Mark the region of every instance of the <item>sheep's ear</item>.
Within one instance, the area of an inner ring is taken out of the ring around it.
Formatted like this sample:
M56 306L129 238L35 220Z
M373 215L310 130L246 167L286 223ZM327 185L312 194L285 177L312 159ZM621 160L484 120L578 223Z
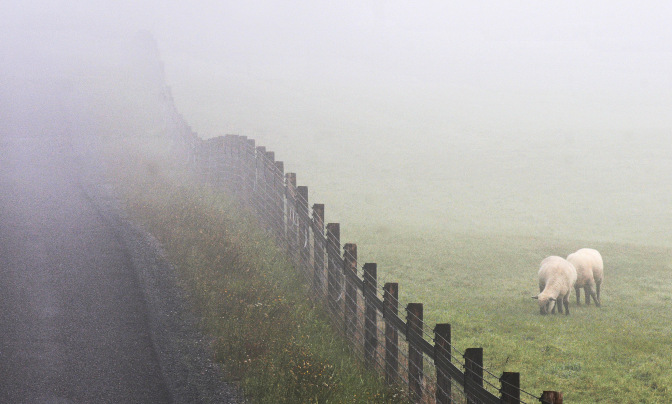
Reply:
M530 298L538 300L538 296L533 296Z

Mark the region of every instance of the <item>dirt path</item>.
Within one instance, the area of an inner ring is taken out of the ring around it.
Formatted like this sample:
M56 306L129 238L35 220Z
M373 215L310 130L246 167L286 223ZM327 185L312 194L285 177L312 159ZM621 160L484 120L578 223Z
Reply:
M83 157L61 138L33 137L0 139L0 403L65 403L96 402L123 403L238 402L234 389L220 381L221 373L208 359L209 355L175 284L171 268L162 258L155 243L143 232L125 220L109 187L95 169L94 160Z

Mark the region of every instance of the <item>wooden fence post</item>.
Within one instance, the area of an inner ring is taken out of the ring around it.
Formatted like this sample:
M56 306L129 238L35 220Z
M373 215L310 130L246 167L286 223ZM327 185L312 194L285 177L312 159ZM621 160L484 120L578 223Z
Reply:
M313 286L317 293L320 295L324 294L324 284L323 280L325 276L324 271L325 244L324 229L324 204L313 204L313 235L314 241L313 245L314 251L314 269Z
M270 180L271 180L270 185L272 201L271 205L269 207L270 210L265 214L269 216L271 226L277 239L278 244L279 246L284 236L285 217L284 216L285 211L284 207L285 203L284 163L281 161L276 161L272 170Z
M452 383L447 368L452 359L451 334L451 325L446 323L441 324L436 324L434 331L435 335L435 362L437 382L436 394L435 395L437 404L447 404L452 402Z
M412 399L419 402L423 396L422 388L423 370L423 353L417 345L416 339L423 338L423 303L409 303L407 306L407 330L408 352L409 391Z
M236 192L238 199L244 195L245 181L244 153L247 140L247 136L239 136L234 143L228 142L224 137L221 146L223 151L219 165L222 174L217 184L226 188L230 191ZM235 153L233 158L227 155L226 149L230 149ZM230 187L231 179L235 180L235 187Z
M348 243L344 245L343 262L343 277L345 285L344 306L344 330L346 337L350 338L354 343L356 338L357 316L357 290L353 284L353 278L357 276L357 245L352 243Z
M265 213L267 210L268 203L267 202L268 198L266 182L266 148L263 146L256 146L255 162L256 176L254 205L257 211L257 215L261 220L261 224L265 223Z
M209 180L210 184L215 187L218 185L219 175L219 166L220 160L218 150L218 138L212 138L207 140L208 144L209 156L209 162L210 162L208 170Z
M233 135L228 134L224 136L222 144L223 150L223 157L224 159L222 168L223 182L229 192L234 189L233 183L235 179L234 176L233 157L234 139Z
M339 268L341 268L340 255L340 223L329 223L326 225L327 239L327 298L328 306L334 315L339 312L338 307L338 300L340 292L340 284L338 274Z
M206 141L205 146L206 144L207 161L206 174L205 179L206 177L206 183L213 185L215 184L215 175L216 171L217 161L215 153L215 144L211 141Z
M500 377L501 389L501 404L520 404L520 374L515 372L503 372L501 379Z
M467 404L475 404L479 402L477 397L475 395L475 387L483 387L483 348L467 348L464 353L465 367L464 391L467 399Z
M275 196L276 191L274 187L275 182L272 167L274 167L274 152L266 151L263 156L264 172L264 184L263 191L265 195L266 205L262 215L265 220L265 230L270 230L273 222L272 217L272 213L274 212Z
M384 307L383 316L385 320L385 378L387 383L391 385L396 384L399 373L398 348L398 331L394 325L392 318L398 316L398 283L386 283L384 286Z
M244 145L244 156L245 178L244 176L245 184L245 202L249 205L252 199L253 188L255 183L256 178L254 157L255 149L255 139L247 139Z
M376 357L378 344L377 325L377 310L374 302L377 297L376 293L377 289L377 264L373 263L365 263L363 267L364 274L363 285L363 293L365 305L365 327L364 344L365 362L370 369L374 369L377 362Z
M237 187L235 188L235 192L240 199L245 191L245 168L244 159L245 145L247 142L247 136L239 136L236 140L235 149L236 156L234 162L233 172L236 178ZM220 170L224 170L225 161L220 164ZM225 158L224 153L218 153L221 159L225 160ZM219 180L216 184L220 186L224 185L223 181ZM222 147L221 143L218 148Z
M562 392L550 391L544 391L542 394L541 398L541 402L545 404L563 404L563 396Z
M298 216L298 235L297 244L299 251L300 266L306 275L308 275L310 271L310 243L309 239L310 225L309 226L310 218L308 199L308 186L297 186L297 206L296 208Z
M297 229L298 221L296 209L297 192L296 179L296 173L288 173L285 175L286 179L286 190L285 194L286 202L286 238L288 254L295 264L297 261Z
M228 190L238 196L243 185L243 182L241 176L242 172L241 163L241 149L242 137L237 135L233 135L230 142L231 154L230 170L229 175L233 186ZM223 169L225 155L224 154L217 156L218 164L217 162L218 171ZM221 172L215 175L215 183L217 186L224 185L221 179Z
M277 216L278 206L281 202L284 207L284 199L282 199L284 194L284 176L282 172L279 172L279 168L276 164L275 159L275 153L272 151L266 151L266 192L268 196L267 212L263 212L267 219L267 229L273 234L277 236L279 233L277 226L279 220ZM284 172L284 162L282 165L282 169Z

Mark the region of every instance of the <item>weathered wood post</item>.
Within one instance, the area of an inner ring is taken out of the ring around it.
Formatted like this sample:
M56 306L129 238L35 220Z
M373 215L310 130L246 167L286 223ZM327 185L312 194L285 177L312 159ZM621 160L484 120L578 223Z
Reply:
M265 195L266 204L262 215L265 221L265 225L264 227L267 231L271 229L272 221L272 215L274 212L275 199L274 195L276 191L274 187L275 183L272 167L274 167L274 152L269 151L267 150L264 154L263 158L264 170L264 183L263 192Z
M313 220L312 224L313 228L314 268L313 287L316 292L320 295L324 294L324 281L325 276L324 269L325 246L324 227L324 204L313 204Z
M203 173L204 175L205 183L212 183L212 173L213 169L212 167L214 164L213 160L212 143L206 140L203 144L204 146L204 169Z
M239 136L235 145L236 155L234 160L227 161L228 157L226 151L221 154L222 159L221 168L223 175L226 171L230 172L219 180L220 185L225 187L229 185L229 181L227 177L231 176L235 177L236 185L233 189L237 195L239 199L243 198L245 193L246 181L245 158L245 149L247 142L247 136ZM231 146L226 146L226 138L222 145L222 151Z
M229 146L230 152L229 156L230 160L228 164L229 171L228 175L230 179L230 191L238 196L242 185L240 175L240 151L241 137L237 135L233 135L230 137ZM220 148L220 143L218 138L213 145L214 149L213 154L215 165L214 165L216 172L213 177L213 183L217 186L225 185L222 176L223 172L226 168L224 168L226 155L217 152Z
M501 379L500 377L501 389L501 404L520 404L520 374L515 372L503 372Z
M276 218L277 207L279 203L280 195L284 194L284 177L283 173L278 174L277 167L275 163L275 152L266 150L266 192L268 196L268 200L267 211L263 213L267 218L267 222L266 229L270 231L273 234L277 235L277 216ZM284 162L283 164L283 172L284 170ZM277 179L279 175L280 180Z
M247 139L244 145L244 156L245 178L245 192L244 197L247 204L249 205L252 199L253 185L254 187L256 173L255 172L254 158L255 148L255 139Z
M423 355L421 350L418 345L418 339L423 338L423 303L409 303L407 306L407 330L408 352L409 391L412 399L419 402L423 396L422 390L423 368Z
M297 205L296 209L298 214L298 237L297 244L299 251L300 266L306 275L309 274L311 265L310 258L310 243L309 239L310 225L310 216L308 200L308 186L297 186Z
M365 305L365 324L364 343L365 363L371 369L375 368L377 362L376 358L378 345L377 322L377 310L374 302L378 298L376 294L377 288L377 263L365 263L363 267L364 274L363 285L363 294Z
M483 348L467 348L464 353L465 369L464 391L467 399L467 404L475 404L479 402L476 392L477 392L476 387L483 387Z
M195 176L195 179L202 183L202 157L203 159L202 150L202 140L199 138L194 138L190 146L190 159L189 164L192 171Z
M239 198L243 195L245 185L244 176L244 168L243 159L244 145L247 140L247 136L239 136L235 138L234 151L235 156L232 162L231 172L234 177L236 185L233 190ZM226 186L223 176L222 176L223 172L226 168L225 154L223 152L223 142L218 142L217 148L222 151L217 153L219 162L218 167L218 177L217 186Z
M256 146L255 161L256 173L254 206L256 207L257 215L263 224L265 221L265 215L268 197L266 186L266 148L263 146Z
M233 170L233 146L234 139L233 135L228 134L224 136L222 144L223 150L222 177L223 175L222 181L229 191L233 190L234 177Z
M281 161L275 161L275 169L272 176L273 202L268 213L270 217L275 236L279 244L284 237L285 219L284 215L285 211L285 188L284 163Z
M209 140L205 140L207 161L205 172L206 183L213 184L215 183L215 178L216 166L217 162L215 156L215 150L214 143Z
M446 323L436 324L434 331L435 335L435 365L436 369L437 385L435 397L437 404L447 404L452 402L452 385L449 368L452 359L451 334L451 325Z
M296 264L297 260L297 235L298 219L296 209L297 192L296 179L296 173L288 173L285 175L286 191L285 195L286 199L286 238L288 255Z
M545 404L563 404L563 396L562 392L550 391L544 391L542 394L541 398L541 402Z
M338 312L338 300L340 292L340 284L338 276L338 272L341 267L340 250L340 223L329 223L326 225L327 239L327 299L328 307L335 316Z
M357 245L353 243L348 243L344 245L343 262L343 278L345 283L344 326L344 332L346 336L351 339L355 343L357 322L357 290L353 282L357 275Z
M398 317L398 283L386 283L384 286L384 294L383 298L384 306L383 316L385 321L385 379L388 384L392 385L396 383L398 379L399 373L398 346L398 331L394 324L393 318Z

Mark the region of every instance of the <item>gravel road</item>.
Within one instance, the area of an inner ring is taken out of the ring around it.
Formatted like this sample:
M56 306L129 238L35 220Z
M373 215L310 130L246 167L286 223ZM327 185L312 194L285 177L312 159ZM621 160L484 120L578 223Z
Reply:
M222 372L210 359L207 342L197 330L196 320L188 309L183 293L175 284L174 274L155 240L125 218L111 188L90 157L62 137L0 137L0 403L156 403L243 402L233 385L222 381Z

